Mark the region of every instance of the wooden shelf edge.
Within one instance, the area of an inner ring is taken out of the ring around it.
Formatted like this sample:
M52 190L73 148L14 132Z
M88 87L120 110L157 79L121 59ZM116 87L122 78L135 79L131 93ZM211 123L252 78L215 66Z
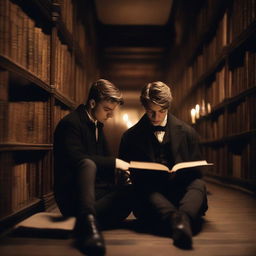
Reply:
M76 103L72 100L70 99L59 91L57 89L53 88L52 91L53 94L56 99L65 105L72 109L74 109L76 105Z
M0 55L0 67L17 75L22 77L24 79L35 84L44 90L48 92L51 92L51 88L49 84L46 83L39 78L34 74L29 71L22 66L17 63L16 63L10 59L6 56Z
M256 31L256 21L255 21L252 23L239 35L228 45L228 54L230 54L243 44L248 39L252 36L255 35Z
M223 101L219 103L215 106L213 107L211 112L206 115L203 116L198 119L197 122L201 122L202 120L212 118L210 117L214 115L218 112L222 111L222 109L223 109L238 102L242 99L248 96L252 95L256 93L256 86L254 86L252 87L247 89L243 91L237 95L234 96L230 98L228 98Z
M201 141L200 144L203 145L208 145L221 144L229 142L232 142L234 140L241 139L250 136L256 135L256 129L248 131L247 131L235 134L230 134L232 135L227 136L217 139L213 140Z
M255 93L256 93L256 85L255 85L251 87L247 89L246 89L238 94L239 95L236 95L228 99L227 100L227 105L230 105L235 103L243 98L247 96L249 96Z
M31 150L52 150L53 146L53 144L42 144L24 143L0 143L0 151L14 151Z

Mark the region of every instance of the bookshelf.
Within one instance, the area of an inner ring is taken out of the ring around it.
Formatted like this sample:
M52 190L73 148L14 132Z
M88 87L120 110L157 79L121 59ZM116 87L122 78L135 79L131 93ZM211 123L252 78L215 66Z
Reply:
M256 114L256 78L255 74L256 64L256 0L241 1L237 0L223 2L207 0L195 12L196 20L200 20L200 23L187 22L187 31L192 31L179 43L174 46L174 55L178 56L170 62L170 70L168 77L170 84L174 83L173 90L175 103L173 107L176 115L185 121L192 124L201 136L201 143L204 155L209 162L213 162L216 164L205 174L219 180L244 187L255 192L256 178L256 168L254 159L256 155ZM186 49L186 58L178 58L179 49ZM176 22L182 23L181 17L176 16Z
M96 48L91 46L96 44L96 38L93 31L95 21L93 15L85 15L78 11L86 6L87 12L91 12L92 7L89 1L60 0L30 1L2 0L0 4L0 199L0 215L1 231L5 228L39 210L46 210L54 205L53 187L53 158L52 154L53 132L56 125L61 118L72 110L86 98L87 90L87 84L98 78L97 61L94 59ZM88 24L90 24L90 31L88 32Z

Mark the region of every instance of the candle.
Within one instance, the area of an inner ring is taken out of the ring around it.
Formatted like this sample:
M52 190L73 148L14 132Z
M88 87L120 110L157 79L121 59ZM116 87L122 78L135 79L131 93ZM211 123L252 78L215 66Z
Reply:
M208 114L211 113L211 104L209 103L207 103L207 112Z
M196 111L193 107L191 110L191 118L192 124L195 124L196 118Z
M205 102L206 101L202 100L201 110L201 114L203 117L206 113L206 109Z
M195 113L196 119L199 119L200 115L200 108L199 104L196 104L195 109Z

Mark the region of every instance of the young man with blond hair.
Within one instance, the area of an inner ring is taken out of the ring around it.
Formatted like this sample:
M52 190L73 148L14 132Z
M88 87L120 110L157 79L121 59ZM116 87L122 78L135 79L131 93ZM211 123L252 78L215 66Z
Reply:
M79 249L87 255L104 255L106 250L103 237L100 230L99 226L115 224L125 219L129 214L131 210L131 194L129 186L116 186L114 183L117 170L127 172L130 164L109 155L106 141L103 130L103 123L112 117L117 106L123 104L123 100L121 92L116 87L116 86L107 80L99 79L91 85L87 101L62 119L57 126L54 135L54 188L56 201L63 216L76 216L75 232L76 244Z
M131 180L135 187L136 199L137 206L134 210L134 213L137 217L148 225L156 227L172 237L175 245L181 248L188 249L192 247L192 227L207 209L206 187L202 179L200 170L195 168L188 169L172 174L146 170L131 171ZM180 120L170 113L172 98L171 88L161 81L157 81L148 84L142 89L140 98L141 102L145 109L145 113L138 123L124 133L121 142L119 152L119 157L125 161L132 161L155 162L162 163L170 168L175 164L180 162L201 160L198 137L194 129Z

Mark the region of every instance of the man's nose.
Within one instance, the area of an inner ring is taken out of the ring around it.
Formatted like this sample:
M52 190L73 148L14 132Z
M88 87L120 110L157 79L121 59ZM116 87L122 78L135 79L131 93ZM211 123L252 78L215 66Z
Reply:
M153 115L153 117L155 120L159 120L161 115L160 113L155 112Z
M113 116L113 111L112 111L108 113L107 116L108 118L112 118Z

